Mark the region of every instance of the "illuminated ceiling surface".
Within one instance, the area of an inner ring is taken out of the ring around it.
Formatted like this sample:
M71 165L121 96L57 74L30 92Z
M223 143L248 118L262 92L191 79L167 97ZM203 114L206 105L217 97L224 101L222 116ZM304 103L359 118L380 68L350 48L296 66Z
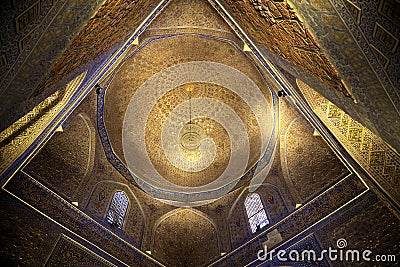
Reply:
M130 175L124 177L157 199L178 205L193 206L215 200L233 189L238 182L256 180L257 176L265 177L273 157L277 134L277 122L279 118L274 91L285 89L297 101L293 88L287 78L293 76L304 81L335 103L374 132L380 129L387 134L386 139L398 142L396 132L384 127L378 127L378 123L387 123L390 129L396 129L397 121L391 108L371 125L372 115L380 116L381 109L366 107L364 92L385 92L370 84L364 88L351 82L348 76L363 78L352 74L350 65L346 67L349 72L342 70L340 64L327 47L322 47L307 18L301 19L301 14L305 14L301 3L293 3L298 9L293 9L290 3L269 1L193 1L176 0L158 2L157 6L144 1L130 3L142 7L143 15L136 18L133 24L125 27L114 27L119 37L111 38L112 34L102 36L107 39L106 46L87 46L85 42L93 43L94 32L104 30L97 27L97 16L91 18L90 22L81 33L55 66L50 73L61 73L54 80L45 79L31 96L41 95L44 84L54 84L64 78L63 72L75 72L63 65L66 59L78 62L82 58L81 67L112 45L116 49L98 60L95 75L91 69L88 74L91 85L86 84L78 90L88 90L98 82L102 86L99 122L104 133L99 134L109 160L117 170L129 170ZM126 19L119 9L130 10L107 1L98 11L98 15L122 18ZM385 170L396 168L392 163L380 160ZM381 107L386 98L375 94L375 98ZM284 63L270 55L270 51L288 61ZM276 66L288 72L285 79ZM81 47L84 55L91 55L87 59L80 55ZM367 65L351 60L356 66ZM373 151L376 155L383 155L381 151ZM370 155L366 163L372 163Z
M378 244L398 244L398 221L384 205L389 204L398 212L400 162L398 154L372 133L375 128L387 132L386 139L398 142L395 129L399 121L388 104L388 113L378 108L389 101L381 87L355 83L349 76L362 81L367 75L375 85L380 82L368 71L353 72L348 70L369 67L358 44L342 36L322 33L305 24L329 17L328 25L338 27L340 34L351 35L333 20L342 18L327 12L334 1L264 1L209 0L121 1L105 0L86 25L72 44L60 46L67 49L43 73L49 74L34 77L26 72L25 83L35 85L27 79L32 76L41 85L32 89L31 96L44 97L54 84L58 86L73 76L77 78L11 127L7 137L12 141L7 148L7 162L16 161L7 171L15 174L1 187L6 198L12 196L11 204L2 206L5 229L10 235L4 243L11 250L10 257L22 259L32 254L50 266L58 259L71 262L76 254L59 249L65 240L74 240L78 252L85 248L84 261L90 251L118 263L136 266L149 266L148 262L171 266L202 266L209 261L213 266L254 265L249 254L260 244L285 248L293 245L325 247L344 237L359 248L378 248L370 242L376 237ZM245 205L247 193L258 192L270 224L252 236ZM111 200L116 191L123 191L129 203L121 229L108 228L105 223ZM344 67L328 46L337 47L340 55L354 55ZM42 235L46 237L35 246L23 246ZM46 243L51 255L36 252ZM58 98L63 99L50 112L44 113ZM282 89L289 95L278 100L276 93ZM327 16L303 16L315 10ZM13 89L18 88L9 77L4 76ZM27 204L29 209L20 209L19 202ZM373 124L367 123L378 117L383 119ZM25 51L42 58L27 47ZM2 95L18 95L18 90ZM14 253L19 243L23 249ZM359 50L350 50L353 44ZM43 114L43 120L34 121ZM50 1L57 5L63 1Z
M142 46L136 50L121 63L108 83L105 95L105 125L113 150L129 169L136 183L153 197L180 206L191 206L203 204L215 200L229 192L242 178L249 178L268 171L267 164L271 159L264 153L274 142L273 133L277 117L274 113L273 98L269 82L253 61L236 46L226 40L219 41L211 36L206 37L195 34L185 34L177 37L165 36ZM186 49L198 45L204 45L206 49ZM170 53L166 56L160 53L170 46ZM256 164L263 156L264 164Z

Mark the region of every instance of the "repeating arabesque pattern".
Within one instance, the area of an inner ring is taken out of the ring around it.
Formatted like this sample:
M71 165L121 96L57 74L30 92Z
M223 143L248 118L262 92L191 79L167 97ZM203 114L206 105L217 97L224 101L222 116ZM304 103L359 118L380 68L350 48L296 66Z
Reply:
M286 2L278 2L270 0L237 1L231 0L225 0L221 1L224 6L233 16L239 24L256 42L270 50L281 57L291 62L299 68L311 74L333 88L337 89L346 96L352 96L340 79L337 71L322 50L312 34L301 20L291 5Z
M0 133L0 140L1 144L0 149L0 173L2 173L38 138L42 132L48 125L68 103L72 94L79 86L85 77L86 75L86 71L69 83L67 87L63 90L59 90L42 102L31 111L5 130Z
M147 1L143 0L137 1L120 1L106 0L95 14L75 38L72 42L68 49L64 52L45 78L41 82L37 88L36 94L38 94L47 88L51 87L65 78L71 73L75 72L80 68L125 40L140 24L155 6L156 1Z
M277 230L281 236L283 240L287 240L304 231L328 215L332 214L336 210L342 207L355 198L368 191L368 190L360 179L356 176L353 173L337 183L331 188L323 193L319 196L313 199L271 227L266 229L262 236L251 240L249 242L245 242L245 246L241 246L233 252L228 254L224 257L212 264L212 266L241 266L257 259L257 253L259 249L263 247L262 244L266 239L267 235L273 231ZM274 249L272 247L268 249Z
M316 92L306 84L297 79L298 85L313 110L346 149L359 164L388 192L399 201L400 193L399 189L400 181L400 155L389 146L380 138L374 134L360 123L351 118L349 115Z

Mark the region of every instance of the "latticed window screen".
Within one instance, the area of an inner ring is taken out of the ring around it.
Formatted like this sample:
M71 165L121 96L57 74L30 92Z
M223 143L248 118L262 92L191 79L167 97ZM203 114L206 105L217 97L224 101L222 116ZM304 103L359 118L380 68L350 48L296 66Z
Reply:
M128 205L128 199L125 193L121 191L117 191L114 195L111 202L106 218L109 223L113 226L122 229L123 221L124 221L124 217L126 213Z
M256 193L253 193L248 195L244 203L248 218L252 233L254 233L259 229L263 228L269 224L269 221L263 206L260 196Z

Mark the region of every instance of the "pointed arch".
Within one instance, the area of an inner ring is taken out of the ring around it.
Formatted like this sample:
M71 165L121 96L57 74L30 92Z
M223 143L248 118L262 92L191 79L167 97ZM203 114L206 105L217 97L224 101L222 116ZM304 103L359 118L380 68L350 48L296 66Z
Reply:
M109 224L113 227L117 227L121 229L124 223L124 219L126 214L129 203L129 201L127 195L122 191L118 191L114 193L114 194L107 212L106 219Z
M105 225L109 224L106 219L108 209L111 203L112 198L117 191L122 191L127 195L129 202L122 227L126 235L130 237L135 243L141 246L143 241L144 232L146 228L146 217L144 211L140 202L136 195L136 191L133 191L133 188L124 183L111 180L104 180L96 183L93 187L86 201L85 208L86 212L92 215L103 222Z
M250 193L246 198L244 202L245 209L247 214L248 221L252 232L253 233L257 232L260 229L266 226L270 223L260 196L258 193Z
M191 265L198 266L202 266L220 256L221 248L219 233L218 228L214 221L206 214L198 210L190 208L178 208L167 213L160 217L155 223L153 229L153 234L151 240L151 254L169 266L187 266ZM174 258L169 256L174 254Z

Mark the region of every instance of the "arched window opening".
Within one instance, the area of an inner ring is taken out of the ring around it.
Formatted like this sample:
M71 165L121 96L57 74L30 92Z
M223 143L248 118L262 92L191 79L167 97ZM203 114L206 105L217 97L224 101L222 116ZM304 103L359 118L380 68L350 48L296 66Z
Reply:
M269 221L261 200L260 196L256 193L252 193L247 196L244 203L247 214L248 219L252 233L254 233L261 229L269 224Z
M106 216L107 222L109 222L112 228L117 228L115 227L122 229L123 224L129 201L125 193L121 191L119 191L114 194L111 203Z

